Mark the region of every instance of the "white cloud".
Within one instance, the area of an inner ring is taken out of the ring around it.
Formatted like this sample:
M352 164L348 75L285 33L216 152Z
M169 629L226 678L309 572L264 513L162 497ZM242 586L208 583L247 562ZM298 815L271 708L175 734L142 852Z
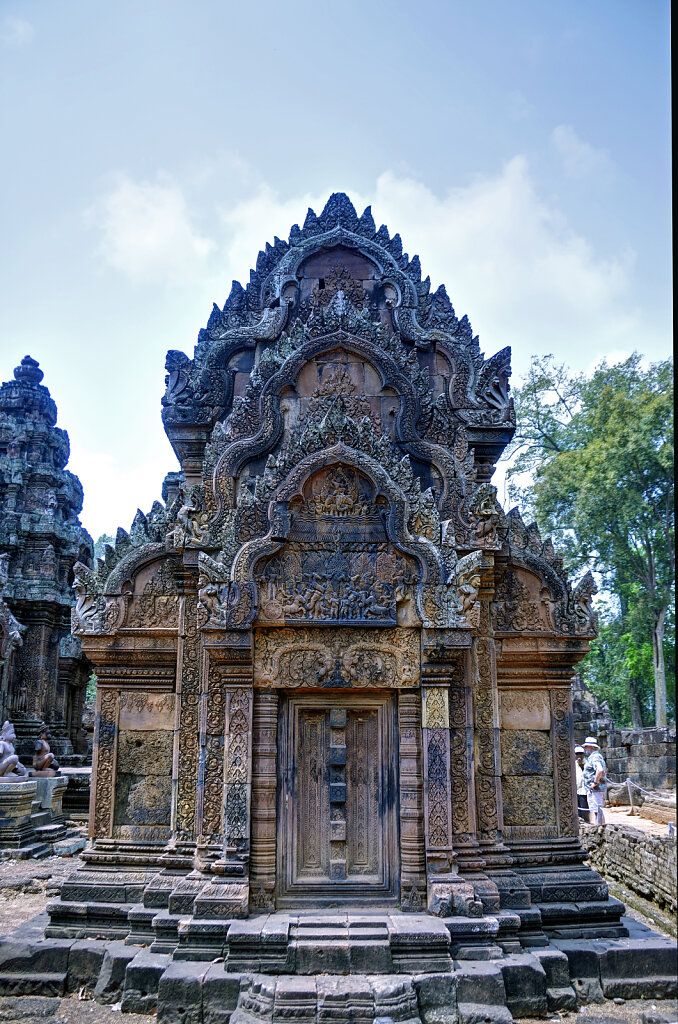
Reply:
M122 174L111 189L87 211L88 218L101 232L99 252L109 264L139 283L155 283L170 286L182 284L193 279L205 266L210 255L215 248L215 242L205 237L194 227L183 190L166 175L159 176L156 182L137 182Z
M179 468L166 441L159 437L141 453L137 451L97 452L88 450L72 442L72 451L67 468L78 476L84 488L84 504L80 519L95 541L103 532L115 535L118 525L129 531L137 508L148 514L154 500L161 500L162 482L167 471Z
M598 257L589 241L571 228L562 213L539 194L524 156L515 156L496 176L480 179L466 187L452 189L443 197L436 196L424 184L387 173L378 178L374 211L393 228L397 226L410 253L420 252L424 274L428 271L436 282L444 281L459 316L467 312L486 352L492 352L506 344L512 344L515 368L526 365L530 354L548 351L577 365L580 355L589 359L592 352L602 356L609 347L619 347L619 338L626 339L636 323L638 315L629 305L627 296L634 254L627 252Z
M430 273L435 286L444 281L459 316L467 312L486 352L494 352L508 343L514 348L514 369L519 372L526 367L530 354L548 351L579 367L610 349L634 348L632 333L640 316L627 301L634 255L631 251L598 255L589 240L572 229L564 215L539 192L525 157L517 155L495 174L437 196L423 182L385 172L368 195L349 193L359 211L371 201L376 222L399 232L410 254L420 253L424 274ZM100 252L107 263L137 282L167 286L183 284L205 298L206 314L212 301L224 302L233 276L244 282L260 248L276 234L286 238L292 222L303 222L308 204L320 212L328 193L284 198L253 174L251 190L227 208L208 193L199 188L201 206L186 199L196 184L189 180L183 188L165 175L150 183L121 176L90 212L101 233ZM207 228L197 228L198 212Z
M30 42L34 35L34 30L32 24L24 19L10 15L5 15L0 22L0 44L8 48L18 48Z
M562 161L565 174L572 178L583 178L593 174L599 174L610 170L611 162L607 153L603 150L595 147L579 138L571 125L559 125L552 131L551 140Z

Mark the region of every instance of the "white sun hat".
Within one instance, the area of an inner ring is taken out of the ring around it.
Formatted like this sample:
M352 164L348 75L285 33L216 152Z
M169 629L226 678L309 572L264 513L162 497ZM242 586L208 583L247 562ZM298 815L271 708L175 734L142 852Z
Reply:
M600 747L595 737L587 736L584 741L584 746L592 746L598 748Z

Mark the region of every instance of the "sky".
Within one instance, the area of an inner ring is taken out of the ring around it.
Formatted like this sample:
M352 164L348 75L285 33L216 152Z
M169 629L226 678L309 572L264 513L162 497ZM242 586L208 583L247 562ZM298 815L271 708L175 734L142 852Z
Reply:
M511 344L515 385L534 354L550 353L577 371L639 351L652 361L671 353L669 6L667 0L473 0L290 2L225 3L221 0L61 0L0 0L0 380L28 353L39 361L71 443L70 468L84 483L85 503L81 519L94 538L129 525L138 506L148 511L167 471L179 468L159 419L167 349L191 351L215 301L223 306L233 278L246 282L260 248L304 219L309 204L319 213L331 191L346 191L359 211L371 203L375 222L401 234L406 252L420 254L423 274L445 284L458 315L467 314L487 356Z

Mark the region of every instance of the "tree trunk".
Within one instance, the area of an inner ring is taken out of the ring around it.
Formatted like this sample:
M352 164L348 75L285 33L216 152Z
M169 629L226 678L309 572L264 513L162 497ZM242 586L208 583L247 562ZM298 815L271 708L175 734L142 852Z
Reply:
M653 660L655 684L655 700L656 726L666 726L667 722L666 699L666 684L663 645L666 609L662 608L653 625L652 639L653 643Z
M639 729L643 728L642 711L637 689L637 683L635 678L629 677L627 686L632 728Z

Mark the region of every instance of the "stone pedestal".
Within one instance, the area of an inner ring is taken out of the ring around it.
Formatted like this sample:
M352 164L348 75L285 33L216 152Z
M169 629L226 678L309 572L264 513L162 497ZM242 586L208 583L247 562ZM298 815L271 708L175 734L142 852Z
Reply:
M29 780L10 780L0 779L0 850L18 850L30 846L36 840L31 816L33 804L37 797L38 782Z

